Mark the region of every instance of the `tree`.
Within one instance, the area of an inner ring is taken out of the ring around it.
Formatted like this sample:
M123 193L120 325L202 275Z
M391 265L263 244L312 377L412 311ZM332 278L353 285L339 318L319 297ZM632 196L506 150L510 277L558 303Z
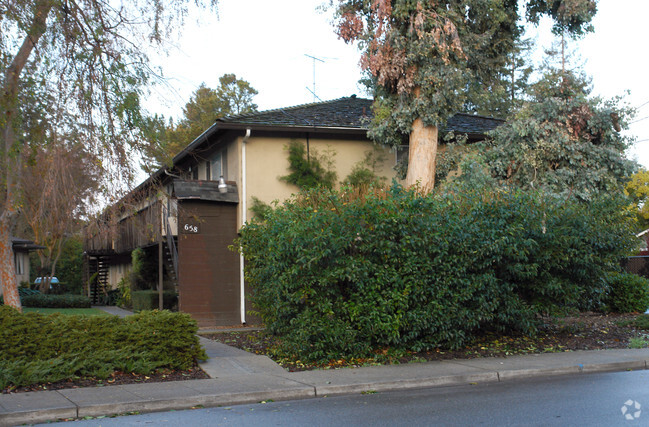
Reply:
M489 84L475 80L472 84L476 87L470 92L475 94L465 101L461 111L470 113L507 119L519 109L522 105L529 82L530 77L535 68L530 63L529 54L533 46L532 39L520 39L515 41L512 51L508 54L505 62Z
M35 242L46 248L37 251L40 262L39 276L43 277L40 286L42 292L48 292L51 277L56 275L56 268L66 239L78 229L79 218L83 217L87 212L84 206L91 205L97 192L100 180L99 160L86 152L82 144L63 145L65 144L50 143L43 147L33 147L21 176L21 185L23 192L21 214L29 227Z
M62 247L62 251L59 260L57 270L57 276L61 282L66 285L67 292L78 294L82 293L84 288L83 277L83 240L80 233L75 233L64 240Z
M363 53L361 65L369 73L375 98L374 109L375 116L369 134L374 139L394 146L401 144L405 136L409 134L410 158L406 182L409 186L419 183L423 191L430 191L434 185L438 127L475 96L476 81L489 86L496 80L521 33L517 0L492 0L438 1L432 2L401 0L339 0L337 7L337 33L347 42L358 41ZM595 9L595 0L528 0L528 18L534 22L544 15L550 16L572 35L586 31Z
M219 114L219 118L221 115L244 114L257 111L257 105L252 102L254 96L259 93L246 81L237 78L235 74L225 74L219 78L219 86L216 92L217 98L225 106Z
M625 187L625 192L632 200L635 210L637 211L638 223L640 230L643 230L649 227L649 171L643 168L631 176Z
M189 4L216 6L216 0L183 0L169 3L156 0L132 0L128 2L107 2L96 0L0 0L0 139L0 280L6 304L20 308L11 249L10 237L19 215L24 190L21 183L29 142L25 128L31 127L25 111L30 107L21 102L30 91L42 90L51 95L54 114L43 112L46 119L63 134L77 131L84 135L88 150L112 158L102 162L105 171L129 171L115 166L129 164L129 151L134 145L137 127L143 122L139 99L154 74L144 51L148 45L161 45L187 14Z
M229 115L250 113L257 111L257 105L253 103L253 97L259 93L247 81L237 78L235 74L225 74L219 78L219 86L216 90L208 87L203 83L196 89L183 109L184 118L175 125L171 119L167 124L164 116L156 116L148 120L147 127L147 132L149 144L147 148L148 160L144 170L156 169L164 165L171 165L171 159L214 123L216 119Z
M531 86L531 99L514 118L492 132L493 139L491 149L487 154L487 162L494 177L502 181L523 188L540 189L566 197L573 196L582 201L588 201L599 195L613 192L621 193L624 184L638 165L625 157L625 150L630 144L630 139L621 135L620 131L625 127L631 111L619 106L619 99L605 100L589 96L588 82L585 78L568 71L550 70L538 82Z

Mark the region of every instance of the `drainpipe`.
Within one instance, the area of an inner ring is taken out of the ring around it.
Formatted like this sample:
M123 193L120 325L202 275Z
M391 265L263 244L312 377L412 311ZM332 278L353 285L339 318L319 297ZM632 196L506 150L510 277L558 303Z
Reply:
M247 127L245 135L242 140L241 159L241 207L242 211L241 216L241 226L245 225L247 218L247 206L246 169L246 144L251 134L251 129ZM240 315L242 324L246 324L245 290L244 269L244 258L243 254L240 254L240 308L241 312Z

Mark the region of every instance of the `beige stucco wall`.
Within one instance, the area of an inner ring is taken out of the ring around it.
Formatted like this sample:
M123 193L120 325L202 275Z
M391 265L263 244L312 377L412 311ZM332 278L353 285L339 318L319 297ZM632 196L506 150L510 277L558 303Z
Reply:
M289 166L286 145L293 139L289 138L278 138L254 137L254 133L246 142L246 186L247 212L246 219L250 219L253 215L250 208L253 196L264 202L269 203L275 200L283 201L298 191L297 187L281 181L280 177L287 175ZM396 154L392 150L375 146L372 142L368 141L333 139L321 139L309 138L309 152L322 154L328 151L335 153L332 157L338 183L346 178L352 170L355 164L364 160L368 151L378 150L382 152L385 159L381 166L376 170L377 175L386 177L388 184L395 175L394 166L396 162ZM239 173L237 183L242 186L242 177ZM241 137L238 142L239 147L238 154L241 155ZM293 138L305 144L307 139ZM240 211L239 216L239 225L243 222ZM240 187L240 199L242 192Z
M18 252L14 254L14 259L16 271L16 275L18 286L23 282L29 282L30 271L30 267L29 254L26 252ZM1 289L0 292L1 295Z
M224 177L226 181L234 181L239 182L239 174L240 160L239 151L240 149L239 144L239 140L234 140L226 143L226 155L227 161L226 172L226 176Z
M132 264L128 263L118 263L116 264L112 264L109 266L108 279L108 283L111 289L116 289L119 283L132 269Z

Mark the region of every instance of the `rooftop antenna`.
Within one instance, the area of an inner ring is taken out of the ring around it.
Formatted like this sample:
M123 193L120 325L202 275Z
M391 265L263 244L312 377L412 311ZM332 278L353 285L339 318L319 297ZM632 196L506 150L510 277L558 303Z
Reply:
M313 94L313 102L317 101L316 100L316 99L320 100L320 99L316 94L316 86L315 69L316 61L322 62L322 63L326 62L324 60L311 55L305 54L305 56L311 58L313 61L313 88L311 89L310 90L307 86L307 90Z

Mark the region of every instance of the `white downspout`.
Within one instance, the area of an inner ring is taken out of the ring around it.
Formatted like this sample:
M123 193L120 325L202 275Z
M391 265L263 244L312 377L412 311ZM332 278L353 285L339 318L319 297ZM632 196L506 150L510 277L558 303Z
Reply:
M246 171L246 144L251 134L251 129L247 127L245 135L242 140L241 157L241 215L241 227L247 222L247 206ZM244 267L244 258L243 254L240 254L240 308L241 312L240 315L242 324L246 324L245 290Z

